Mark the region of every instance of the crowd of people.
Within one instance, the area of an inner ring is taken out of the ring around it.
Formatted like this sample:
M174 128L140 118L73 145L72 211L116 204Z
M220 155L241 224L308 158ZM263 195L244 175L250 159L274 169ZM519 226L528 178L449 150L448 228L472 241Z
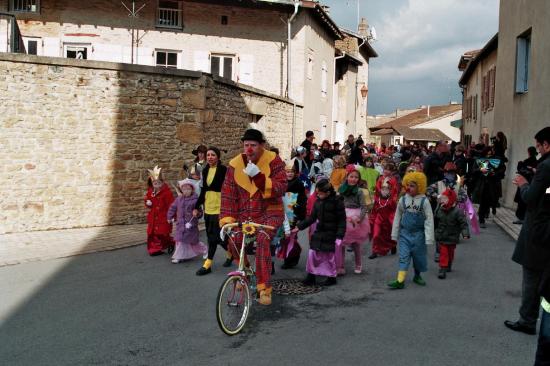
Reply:
M320 285L329 286L337 283L337 277L346 275L345 256L348 251L354 254L354 274L363 272L363 248L367 242L370 247L369 259L398 254L396 279L387 283L390 289L403 289L411 261L414 271L413 282L421 287L427 284L422 274L427 271L427 245L436 245L434 261L439 264L438 278L445 279L452 270L456 246L462 238L468 239L487 227L486 220L490 215L496 215L502 193L502 184L508 161L506 157L507 137L500 131L487 145L485 139L470 146L440 141L430 146L416 144L390 146L376 145L350 135L343 146L325 140L317 146L313 131L307 131L305 140L292 151L291 159L285 162L279 157L277 148L269 149L261 132L250 128L242 138L244 152L231 159L227 166L223 164L220 149L201 145L193 152L196 158L191 167L185 167L187 178L177 182L176 199L157 166L151 170L145 204L148 210L147 248L151 256L172 250L172 262L176 263L202 255L206 259L196 273L200 276L211 273L215 252L219 245L226 251L224 267L230 267L237 256L236 247L220 237L220 229L225 223L252 221L278 228L267 238L257 239L256 260L257 286L260 304L271 304L271 277L275 272L274 257L282 261L281 269L293 268L300 262L303 244L299 243L298 232L307 229L309 248L306 257L306 276L302 283L307 286L316 285L318 276L326 278ZM529 158L518 165L517 169L527 184L536 174L537 150L533 147L528 149ZM522 223L529 208L519 187L516 197L518 223ZM208 245L199 242L198 219L204 217ZM171 236L172 224L176 225L175 238Z

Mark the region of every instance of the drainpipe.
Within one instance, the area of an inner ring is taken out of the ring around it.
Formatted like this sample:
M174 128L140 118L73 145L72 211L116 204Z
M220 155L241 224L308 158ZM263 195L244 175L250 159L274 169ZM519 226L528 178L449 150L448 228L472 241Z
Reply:
M338 116L336 115L337 111L334 110L334 100L335 96L336 76L336 60L343 58L346 56L346 52L342 50L343 54L339 56L334 57L333 64L333 78L332 86L333 90L332 95L333 100L332 104L333 108L332 119L332 124L336 120ZM335 136L332 136L331 135L332 140L335 140ZM331 133L332 135L333 130L332 126L331 129ZM336 106L338 106L338 101L336 101ZM334 135L336 134L336 131L334 131Z
M291 148L294 148L295 144L295 136L296 114L296 104L295 99L291 95L291 59L291 40L292 36L291 29L291 23L295 18L298 12L300 4L300 0L294 0L294 9L293 13L288 20L287 25L287 98L291 99L293 104L292 130L292 144Z
M357 70L355 85L355 93L354 104L355 108L354 113L354 135L356 134L357 130L357 114L358 100L357 102L358 94L358 87L360 83L358 81L359 66L358 65ZM361 44L359 45L357 51L359 55L360 49L365 43L367 41L364 37Z

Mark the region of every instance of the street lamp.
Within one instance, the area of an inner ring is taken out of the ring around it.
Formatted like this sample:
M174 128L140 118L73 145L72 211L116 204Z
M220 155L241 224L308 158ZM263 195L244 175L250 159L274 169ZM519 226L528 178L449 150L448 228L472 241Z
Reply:
M364 102L368 94L368 87L365 85L364 84L360 90L361 94L361 95L363 99Z

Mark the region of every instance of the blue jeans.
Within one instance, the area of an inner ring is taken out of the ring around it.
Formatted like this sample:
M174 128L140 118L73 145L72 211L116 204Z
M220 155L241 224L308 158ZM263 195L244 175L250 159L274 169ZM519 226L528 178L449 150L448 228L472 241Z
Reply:
M550 313L543 309L542 311L538 342L537 352L536 353L535 366L550 366Z

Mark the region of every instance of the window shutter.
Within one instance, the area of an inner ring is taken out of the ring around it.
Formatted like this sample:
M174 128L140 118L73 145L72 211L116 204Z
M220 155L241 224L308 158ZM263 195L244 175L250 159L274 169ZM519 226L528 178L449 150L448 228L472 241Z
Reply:
M194 69L197 71L202 71L208 73L210 72L210 66L209 53L204 51L195 51L194 54Z
M252 86L253 85L254 59L253 55L246 54L240 56L239 68L239 82L245 84Z
M43 42L44 46L43 51L44 56L47 56L60 57L61 53L61 44L59 38L45 37L44 36Z
M485 111L485 80L488 78L485 76L484 75L481 79L481 110L484 111Z
M491 85L492 94L491 95L491 108L494 108L495 104L495 94L496 88L495 90L496 83L497 69L496 65L494 68L493 66L493 82Z

